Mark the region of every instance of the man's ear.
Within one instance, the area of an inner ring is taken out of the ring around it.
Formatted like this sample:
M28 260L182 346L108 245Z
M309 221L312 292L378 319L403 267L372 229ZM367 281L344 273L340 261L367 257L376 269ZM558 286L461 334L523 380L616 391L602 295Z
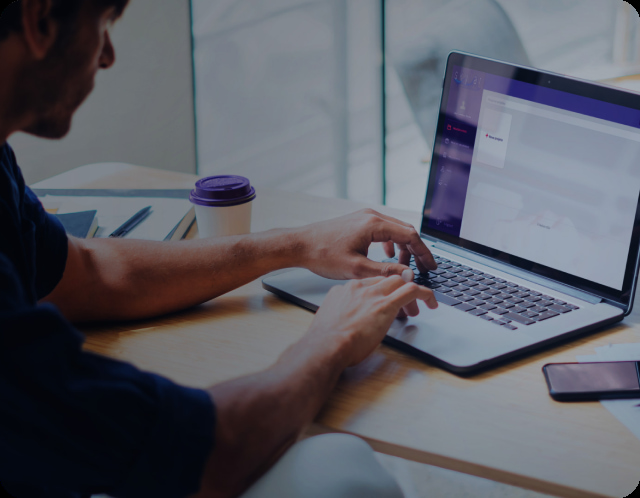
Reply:
M33 56L37 60L41 60L45 58L53 46L59 33L59 24L52 16L53 0L21 0L22 4L22 15L23 35L26 44Z

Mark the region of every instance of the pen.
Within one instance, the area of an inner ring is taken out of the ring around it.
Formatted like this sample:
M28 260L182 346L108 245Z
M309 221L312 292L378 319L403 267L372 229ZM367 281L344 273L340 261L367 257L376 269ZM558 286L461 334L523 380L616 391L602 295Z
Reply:
M123 237L132 230L148 216L151 210L152 206L147 206L139 211L128 220L124 224L117 228L114 232L109 235L110 238L116 238Z

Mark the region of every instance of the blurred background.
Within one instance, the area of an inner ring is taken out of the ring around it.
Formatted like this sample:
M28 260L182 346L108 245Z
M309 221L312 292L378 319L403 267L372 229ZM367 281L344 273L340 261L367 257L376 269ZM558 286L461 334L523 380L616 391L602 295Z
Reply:
M271 187L333 197L342 197L416 211L422 209L445 58L450 50L457 49L589 79L612 82L640 89L637 79L628 76L640 73L640 20L634 7L620 0L174 0L133 0L112 33L118 60L113 68L98 75L95 91L76 115L71 133L62 141L52 142L19 134L9 138L29 184L85 164L104 162L123 162L202 175L230 173L248 176L257 187Z

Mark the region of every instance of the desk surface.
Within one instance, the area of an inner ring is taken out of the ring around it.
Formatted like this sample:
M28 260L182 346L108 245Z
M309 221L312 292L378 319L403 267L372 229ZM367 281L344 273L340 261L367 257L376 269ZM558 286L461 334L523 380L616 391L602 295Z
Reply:
M576 355L593 353L595 347L613 343L640 342L640 309L637 302L633 313L620 324L571 343L556 347L465 380L382 345L360 365L347 371L316 420L311 432L342 431L362 436L378 451L555 495L568 496L626 496L636 488L640 479L640 441L598 403L562 404L550 399L541 371L543 363L575 361ZM305 333L313 314L282 301L262 289L258 280L195 309L154 320L86 327L87 349L136 364L140 368L157 372L185 385L203 387L262 369L274 362L281 352ZM348 213L363 206L354 202L259 189L252 216L254 232L280 226L291 227ZM41 188L191 188L195 176L112 164L105 167L85 166L36 185ZM379 207L382 211L418 225L420 215Z

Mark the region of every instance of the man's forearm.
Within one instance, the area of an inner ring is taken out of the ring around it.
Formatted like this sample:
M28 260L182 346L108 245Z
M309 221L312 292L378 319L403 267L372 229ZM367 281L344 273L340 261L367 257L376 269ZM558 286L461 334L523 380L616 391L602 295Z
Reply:
M149 317L182 309L207 301L245 284L269 272L297 264L303 244L292 230L280 229L244 236L167 243L133 240L69 240L69 260L62 283L45 299L56 304L69 319L75 321L133 319Z
M309 333L285 352L274 366L263 372L220 384L209 389L217 407L217 420L214 450L207 464L199 496L216 497L236 496L266 471L297 438L306 425L311 422L329 395L341 373L347 365L347 357L341 353L342 345L337 340L332 343L322 336Z

